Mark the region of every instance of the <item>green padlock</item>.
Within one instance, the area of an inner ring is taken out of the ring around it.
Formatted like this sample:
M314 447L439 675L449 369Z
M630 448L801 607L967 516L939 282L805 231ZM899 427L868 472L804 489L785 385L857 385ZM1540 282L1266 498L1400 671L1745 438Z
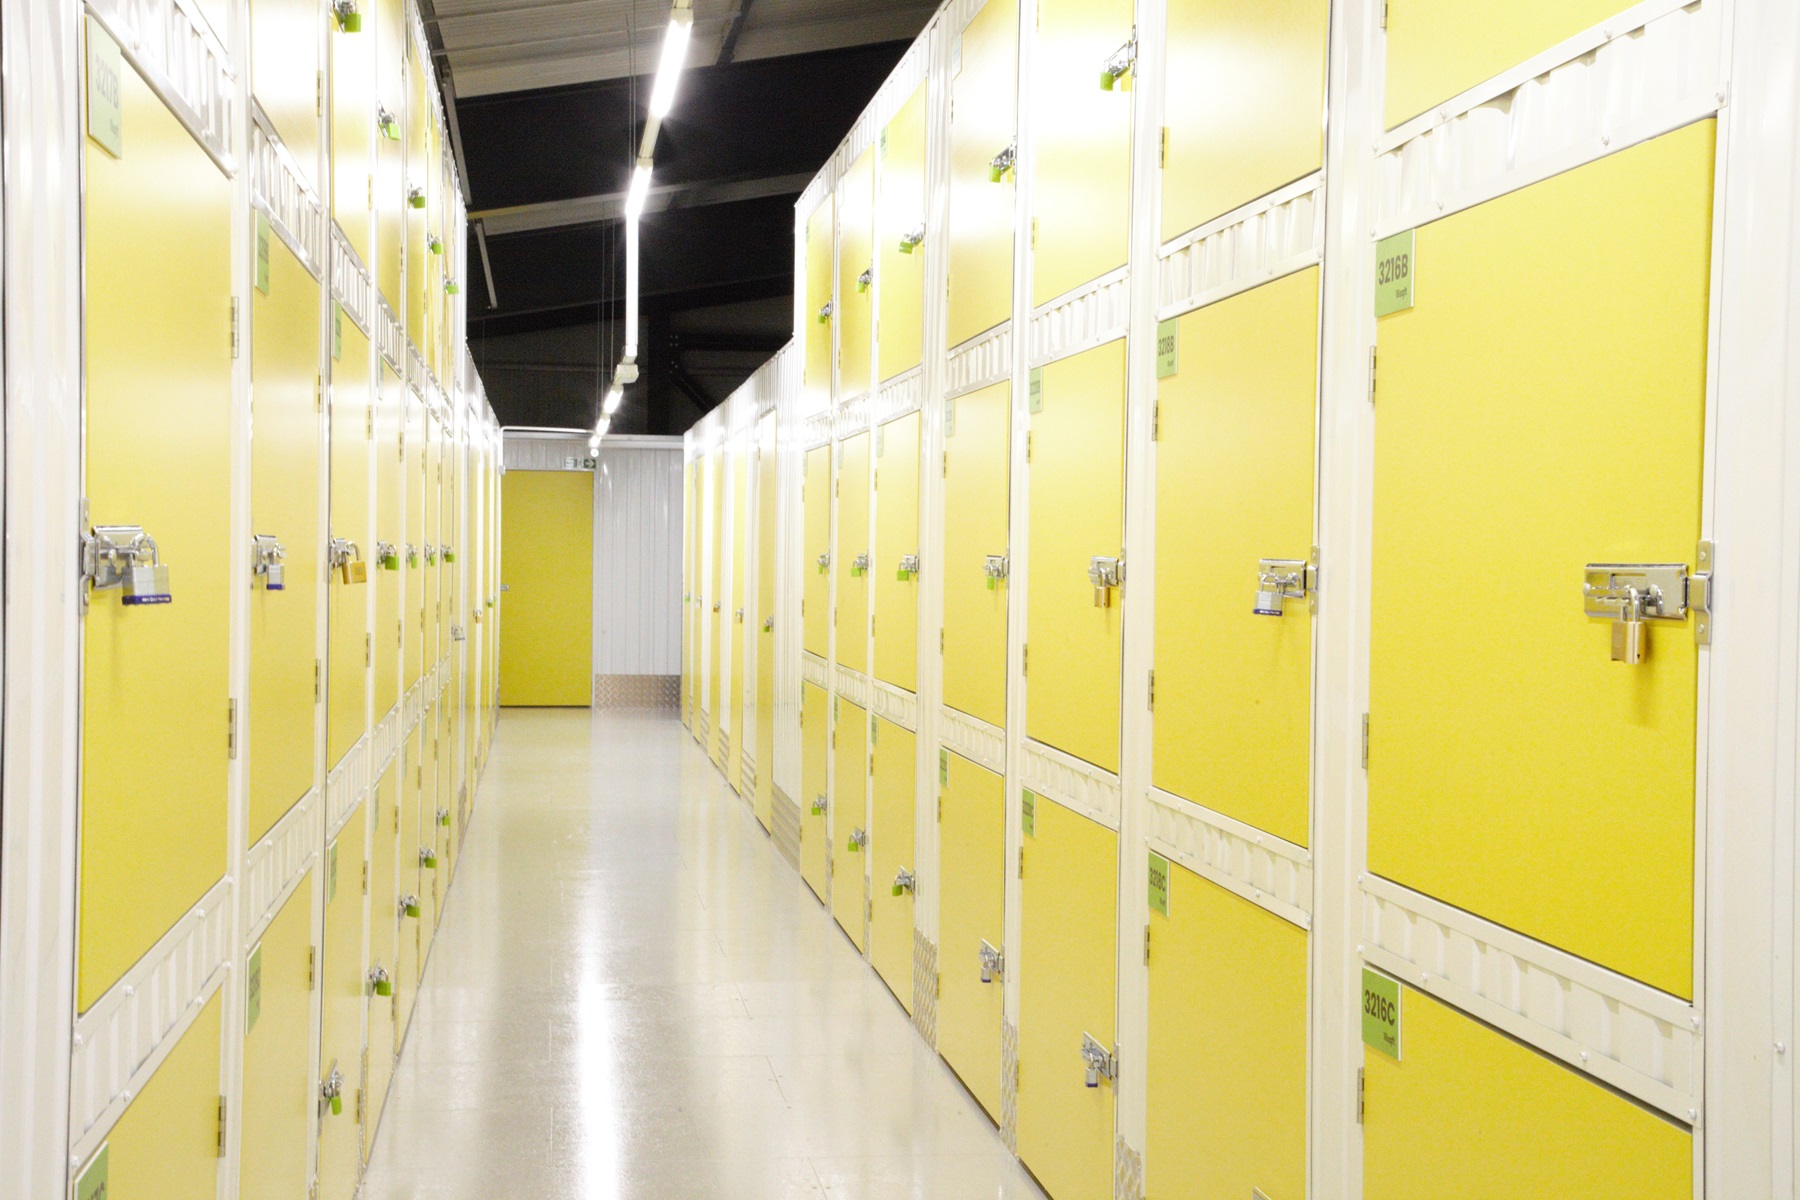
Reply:
M430 848L421 848L420 853L420 860L421 866L427 869L436 869L437 865L437 857L434 850Z
M453 279L447 278L445 282L445 290L447 294L454 295L459 294L460 290L460 285Z
M362 17L355 0L337 0L333 7L334 16L341 31L348 34L360 32L362 27Z
M451 818L450 810L443 808L437 811L437 823L441 826L447 828L450 826Z
M424 189L415 185L408 189L407 197L409 206L416 209L424 209L428 203Z
M401 910L405 917L416 918L420 916L420 903L417 896L409 894L403 897L400 902Z
M343 1106L342 1096L339 1094L331 1097L330 1102L330 1108L333 1115L341 1115Z
M386 997L393 995L393 987L391 977L384 967L377 965L370 970L369 978L373 992L377 995Z

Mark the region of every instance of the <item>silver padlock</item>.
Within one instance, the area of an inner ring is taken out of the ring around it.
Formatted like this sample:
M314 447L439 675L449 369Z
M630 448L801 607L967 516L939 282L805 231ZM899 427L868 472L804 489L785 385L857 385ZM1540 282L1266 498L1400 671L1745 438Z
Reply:
M1643 662L1647 651L1646 622L1644 618L1644 596L1635 588L1627 588L1620 614L1611 631L1611 661L1634 665Z
M252 555L253 579L261 577L266 591L284 591L285 570L284 566L285 550L275 535L253 535Z
M983 939L980 943L978 950L980 969L980 981L985 984L992 983L996 977L1004 972L1004 956L1002 950Z
M279 591L284 590L284 564L277 562L269 565L265 573L265 591Z
M122 604L135 606L140 605L168 604L172 599L168 566L158 563L134 563L124 570Z

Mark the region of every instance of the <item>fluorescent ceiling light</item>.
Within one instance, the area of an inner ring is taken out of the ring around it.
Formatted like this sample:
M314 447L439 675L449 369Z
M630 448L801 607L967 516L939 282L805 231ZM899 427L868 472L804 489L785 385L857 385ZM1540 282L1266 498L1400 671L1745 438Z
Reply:
M648 160L640 159L634 170L630 181L624 210L627 221L635 223L641 215L646 203L651 182L652 166Z
M594 438L596 442L610 431L611 416L603 416L596 426Z
M673 105L691 31L692 12L676 10L666 30L661 56L650 100L649 111L652 118L660 120L669 113Z
M618 410L622 402L622 390L615 386L606 394L603 409L603 415L609 418Z

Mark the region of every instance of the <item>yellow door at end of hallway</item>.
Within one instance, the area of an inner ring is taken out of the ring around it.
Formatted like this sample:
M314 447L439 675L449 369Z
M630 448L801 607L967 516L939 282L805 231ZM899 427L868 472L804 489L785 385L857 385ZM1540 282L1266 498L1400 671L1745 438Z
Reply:
M776 413L771 412L761 418L759 425L758 477L757 592L758 631L750 636L757 638L756 781L754 811L766 831L772 827L775 724L775 671L774 630L777 520L777 474L778 452Z
M1115 1099L1114 1087L1102 1071L1090 1086L1084 1046L1114 1056L1117 965L1116 905L1118 837L1114 831L1051 800L1025 793L1021 800L1032 807L1021 863L1021 945L1018 960L1019 993L1017 1131L1018 1155L1054 1200L1106 1196L1111 1190Z
M590 706L594 684L591 671L593 474L585 471L512 471L503 476L502 550L506 598L506 643L501 660L501 703L512 706Z
M1319 271L1313 267L1180 317L1172 365L1165 354L1158 399L1154 742L1153 779L1155 786L1301 846L1308 844L1312 657L1314 461L1317 379Z
M828 655L830 620L830 587L833 564L831 557L831 499L832 477L830 466L832 446L825 444L806 451L803 490L804 526L803 598L802 607L804 650L823 659Z
M412 920L407 913L407 904L416 898L409 893L404 896L398 885L397 864L399 810L396 803L397 772L391 767L376 783L371 792L369 831L370 880L369 885L369 963L393 976L399 960L399 941L403 927L410 933ZM382 1113L397 1051L395 1006L392 997L370 996L367 1026L368 1077L367 1082L366 1142L373 1140Z
M69 1196L128 1196L152 1200L194 1200L216 1196L219 1183L220 1072L223 994L215 992L116 1122L105 1141L76 1172L77 1183Z
M1107 770L1118 771L1121 652L1125 342L1117 340L1033 372L1029 442L1029 541L1025 672L1027 736Z
M744 722L746 686L746 644L748 632L745 625L748 511L752 463L740 446L732 455L732 505L731 542L728 553L730 582L725 596L732 610L721 617L729 636L729 674L731 694L729 708L729 759L726 765L726 780L733 790L742 791Z
M1695 769L1700 616L1680 606L1702 595L1687 579L1712 567L1700 552L1715 129L1708 119L1418 229L1412 261L1416 306L1380 318L1376 382L1368 770L1368 866L1375 873L1680 997L1693 996ZM1445 603L1444 581L1472 579L1505 563L1505 620L1492 637L1470 639L1464 605ZM1624 639L1626 604L1642 621L1635 664Z
M289 153L289 160L308 186L317 189L320 89L323 85L320 26L325 12L317 0L252 0L249 6L251 76L255 101ZM223 38L227 32L223 25L216 30Z
M1151 1200L1206 1196L1303 1197L1307 1180L1308 949L1305 931L1259 905L1239 897L1175 863L1151 859L1151 871L1162 871L1166 914L1157 907L1154 885L1149 937L1148 1124L1145 1148L1146 1195Z
M834 333L835 235L835 210L832 196L827 195L808 218L806 230L806 302L803 332L799 335L804 340L803 388L806 398L805 412L822 411L830 407L833 382Z
M368 568L375 583L375 621L373 629L374 719L378 722L391 713L398 722L397 705L401 696L402 602L401 595L406 537L402 509L404 451L402 445L407 393L399 376L384 361L380 367L380 381L375 418L376 498L376 545Z
M915 886L916 734L878 715L871 723L870 771L871 777L869 955L873 966L908 1013L913 1011L914 894Z
M303 1194L310 1181L308 1123L316 1112L309 1080L312 987L316 952L312 941L313 875L308 870L252 948L247 960L239 1194L242 1200L285 1200Z
M334 20L329 31L331 108L330 133L331 157L331 215L364 265L370 262L370 231L373 190L373 131L375 111L376 63L375 40L365 32L346 32Z
M880 557L871 560L874 577L874 676L910 693L917 688L917 628L918 622L920 417L916 411L877 428L874 472L876 513L876 549Z
M1320 169L1322 163L1329 0L1174 0L1169 4L1160 238L1164 243Z
M1003 961L994 961L1004 953L1005 795L1003 776L943 748L938 753L939 831L939 949L938 1050L994 1121L1001 1121Z
M334 341L331 386L330 487L330 540L327 571L328 621L327 766L334 769L368 728L367 706L373 654L368 603L371 548L365 545L370 522L368 418L372 400L371 343L346 316Z
M804 680L801 685L802 796L801 801L801 873L806 882L822 902L827 896L827 873L830 856L827 815L829 800L828 760L829 722L829 702L826 690Z
M340 1112L325 1104L317 1110L319 1123L318 1168L320 1200L350 1200L357 1186L362 1147L355 1093L364 1085L362 1067L364 1001L373 1009L388 1002L395 986L391 963L369 962L365 955L364 891L362 886L367 860L366 814L358 808L327 847L324 945L321 960L322 1013L318 1087L312 1092L316 1098L336 1074L342 1101Z
M870 434L860 433L839 443L835 488L837 505L836 544L831 560L837 569L838 588L834 608L835 662L859 674L868 670L869 605L870 601L869 576L874 561L870 541Z
M1007 321L1012 313L1016 217L1015 213L1018 45L1019 27L1017 0L987 0L956 38L952 58L957 67L951 84L949 241L947 295L948 346L955 347Z
M1394 983L1399 993L1399 1060L1364 1046L1363 1194L1388 1200L1431 1200L1451 1196L1473 1200L1508 1200L1524 1196L1630 1197L1634 1200L1685 1200L1694 1194L1694 1149L1692 1132L1406 985Z
M1010 384L1002 383L944 401L945 448L943 461L944 617L942 636L943 703L998 728L1006 723L1007 577L1009 562Z
M876 224L880 273L876 328L878 333L878 381L885 382L921 364L923 338L926 217L926 135L928 88L920 83L879 135L879 192Z
M1032 305L1041 305L1125 265L1127 255L1132 96L1136 55L1133 0L1039 0L1033 73L1035 159L1032 198Z
M838 330L837 395L840 401L868 393L871 382L875 290L874 281L874 147L865 150L852 163L839 186L839 230L836 326Z
M1385 32L1385 126L1389 129L1481 83L1630 7L1630 0L1520 0L1504 5L1492 5L1479 0L1387 0Z
M833 700L833 773L831 839L831 906L834 917L858 949L864 951L868 901L868 761L869 718L864 708L834 695Z
M252 298L252 368L251 523L256 549L250 606L249 807L247 842L254 844L312 787L315 767L314 718L319 680L317 662L320 462L321 418L319 284L262 219L256 221L259 259L267 238L267 291L258 288Z
M232 300L229 181L130 65L117 59L123 155L116 158L92 139L85 140L84 426L87 536L108 553L109 585L85 590L81 699L80 873L77 1010L86 1011L226 874L228 749L237 718L229 688L231 533ZM90 40L107 37L91 19L83 29Z

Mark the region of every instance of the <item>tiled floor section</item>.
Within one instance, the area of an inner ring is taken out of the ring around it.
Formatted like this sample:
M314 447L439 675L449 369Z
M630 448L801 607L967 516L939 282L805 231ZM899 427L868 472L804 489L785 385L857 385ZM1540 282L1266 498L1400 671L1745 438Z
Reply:
M915 1032L901 1009L673 716L578 710L507 710L365 1182L363 1200L556 1200L808 1197L941 1200L1039 1198L1043 1195L1004 1149L990 1121Z

